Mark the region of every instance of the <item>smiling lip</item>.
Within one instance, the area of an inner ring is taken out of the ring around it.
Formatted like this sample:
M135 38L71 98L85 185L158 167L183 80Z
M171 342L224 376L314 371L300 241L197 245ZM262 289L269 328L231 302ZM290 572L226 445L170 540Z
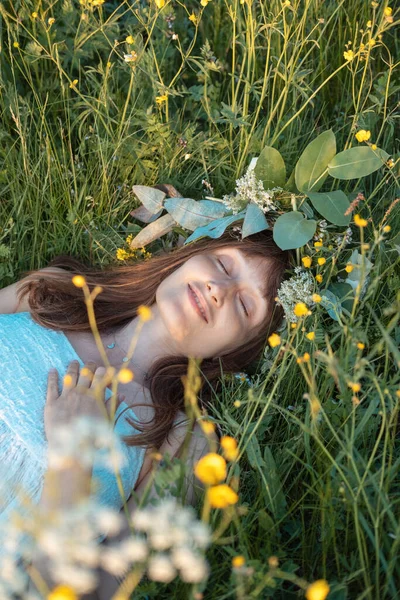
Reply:
M191 304L195 307L196 311L201 317L204 320L208 323L207 315L207 311L204 306L204 301L202 301L203 299L199 297L199 293L196 291L188 284L188 289L189 297ZM195 297L197 297L199 302L203 309L204 313L207 316L204 316L197 303L195 299Z

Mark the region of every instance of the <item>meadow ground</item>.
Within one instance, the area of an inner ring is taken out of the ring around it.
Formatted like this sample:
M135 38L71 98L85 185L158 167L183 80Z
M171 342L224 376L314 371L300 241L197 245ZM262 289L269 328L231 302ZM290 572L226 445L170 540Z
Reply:
M98 265L130 264L163 247L170 248L191 233L180 225L142 250L133 250L128 244L144 225L129 214L141 204L131 186L171 183L187 198L221 197L234 191L236 182L266 145L278 149L285 161L288 179L305 147L321 133L332 129L339 151L361 146L380 148L391 157L368 176L325 180L321 191L341 190L354 202L347 237L318 220L317 236L296 252L297 263L324 288L331 282L345 282L357 255L356 300L336 319L318 304L292 328L289 320L273 343L267 344L261 366L254 372L224 379L222 391L214 400L208 415L239 445L235 458L227 461L226 482L239 498L224 508L198 506L198 515L210 524L214 539L207 552L210 573L204 583L189 583L176 576L168 583L144 577L133 593L134 598L248 599L253 598L328 600L386 600L400 598L399 443L400 367L399 177L398 114L400 85L398 65L399 39L396 35L400 12L388 3L361 0L264 2L248 0L133 1L103 0L19 0L0 2L1 41L0 68L0 288L19 280L25 270L44 267L57 254L80 256ZM306 588L318 579L327 581L319 587ZM158 481L169 483L165 472Z

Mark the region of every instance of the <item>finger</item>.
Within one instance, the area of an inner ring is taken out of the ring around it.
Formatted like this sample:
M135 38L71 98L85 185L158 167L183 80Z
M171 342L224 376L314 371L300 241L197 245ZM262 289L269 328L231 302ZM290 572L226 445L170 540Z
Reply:
M89 388L92 382L96 368L96 362L91 361L87 363L81 369L79 375L78 382L78 386Z
M105 380L104 380L106 372L106 368L103 366L101 366L96 368L92 382L91 387L94 390L97 386L102 387L104 386Z
M72 388L76 386L78 380L79 372L79 361L75 360L70 362L68 366L67 371L63 378L63 385L62 394L66 392Z
M55 369L51 369L48 374L48 380L46 398L46 402L49 402L57 400L59 396L58 383L58 371Z

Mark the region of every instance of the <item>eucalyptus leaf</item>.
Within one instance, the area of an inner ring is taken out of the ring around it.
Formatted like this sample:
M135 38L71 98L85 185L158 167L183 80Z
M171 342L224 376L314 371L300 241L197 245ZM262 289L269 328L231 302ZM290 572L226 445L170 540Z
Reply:
M320 303L327 311L330 317L334 320L340 322L340 315L343 313L341 303L338 297L328 289L325 289L321 294L322 298Z
M146 226L132 241L129 248L140 248L145 246L161 236L171 231L176 224L173 218L169 214L165 214L155 221Z
M327 166L336 154L336 138L331 128L318 136L305 148L298 161L295 168L295 180L297 188L302 192L306 193L311 190L315 192L321 188L328 175ZM325 175L321 176L324 171L326 171Z
M314 216L314 212L310 204L305 200L304 200L299 208L299 210L303 212L306 216L308 219L312 219Z
M286 179L286 169L284 161L279 151L272 147L266 146L261 152L254 169L256 178L261 180L263 183L265 191L266 190L276 187L282 187L283 189Z
M224 216L227 210L224 204L219 202L208 200L196 201L190 198L175 197L165 200L164 206L174 219L179 224L186 229L193 231L198 227L204 226Z
M242 239L252 234L257 233L261 231L270 228L263 212L255 202L250 202L247 207L245 215L244 222L242 228Z
M315 233L317 224L314 219L307 220L300 211L291 211L280 216L275 222L273 230L273 238L277 245L283 250L299 248L308 242L312 238Z
M348 198L341 189L336 191L319 193L313 192L308 192L307 195L311 201L315 209L327 220L335 225L344 226L348 225L351 219L351 214L345 215L346 210L349 208L350 204Z
M329 285L328 290L332 292L339 300L344 309L351 313L353 306L354 297L353 290L352 286L347 283L343 282L334 282Z
M299 191L296 185L295 180L295 170L294 168L288 180L284 186L283 186L285 190L292 192L292 193L299 194Z
M245 211L242 211L237 214L224 217L213 221L207 225L198 228L185 240L184 245L203 237L209 237L214 239L218 238L222 236L226 228L231 224L240 220L244 219L245 215Z
M158 212L163 209L163 202L166 196L166 194L160 190L148 186L138 185L132 186L132 190L138 198L150 213L154 214Z
M367 176L380 168L387 160L390 156L383 150L378 148L374 151L368 146L350 148L336 155L330 162L328 167L328 171L330 175L336 178L344 180L356 179Z

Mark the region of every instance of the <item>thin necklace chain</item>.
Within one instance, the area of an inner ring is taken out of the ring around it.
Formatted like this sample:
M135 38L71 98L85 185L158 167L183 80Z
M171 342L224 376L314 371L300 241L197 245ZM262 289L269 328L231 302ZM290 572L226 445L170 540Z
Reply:
M115 333L113 333L114 340L115 341L110 344L106 344L107 348L111 350L115 348L116 345L120 350L122 350L125 355L122 360L125 364L129 359L126 350L119 345L116 339ZM142 369L141 368L136 366L135 368L137 368L146 376L147 376L147 372L146 372Z

